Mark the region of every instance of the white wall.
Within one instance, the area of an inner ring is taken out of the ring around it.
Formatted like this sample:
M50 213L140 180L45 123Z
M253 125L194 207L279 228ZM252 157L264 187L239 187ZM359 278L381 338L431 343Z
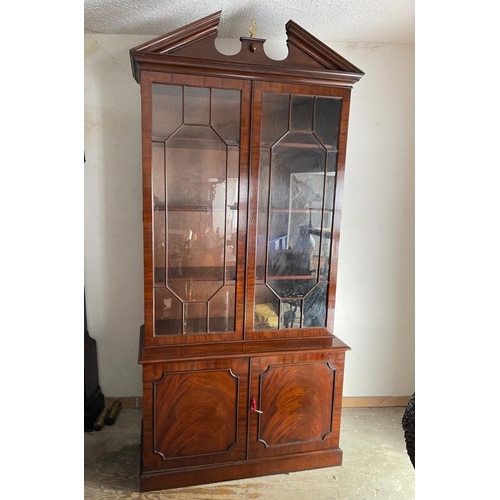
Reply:
M395 396L410 395L414 390L415 383L414 238L414 154L414 94L414 45L331 44L333 48L364 71L366 75L353 87L346 165L344 197L339 254L339 262L335 334L353 348L346 356L345 396Z
M414 391L414 113L414 45L329 43L331 47L367 74L353 88L345 180L344 205L341 232L335 334L353 348L347 353L344 396L406 396ZM139 328L143 321L140 90L131 74L129 49L154 36L114 35L95 35L85 35L85 149L87 160L85 167L85 280L89 334L97 340L100 384L105 397L142 396L141 369L137 363ZM277 59L285 56L285 42L266 42L266 52ZM217 46L221 51L234 52L236 41L217 40Z

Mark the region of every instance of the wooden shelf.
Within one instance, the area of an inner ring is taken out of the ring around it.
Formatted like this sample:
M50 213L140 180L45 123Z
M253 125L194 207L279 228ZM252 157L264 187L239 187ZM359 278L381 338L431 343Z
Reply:
M333 149L333 147L326 146L319 142L319 140L317 144L294 142L282 142L278 141L277 143L261 145L261 149L272 149L276 147L288 148L301 149L320 149L325 150L329 153L338 153L338 149Z
M313 235L320 236L321 236L321 232L323 232L323 236L329 239L331 239L332 232L330 228L314 228L314 227L309 229L309 233Z
M169 212L186 212L209 213L224 213L227 209L218 208L215 209L207 205L187 206L183 206L178 205L174 206L167 206ZM158 212L164 212L166 208L165 205L153 205L153 211ZM235 211L239 208L234 205L228 205L227 208L228 211Z
M315 271L314 274L308 275L302 275L280 276L267 276L267 281L274 280L315 280L317 279Z

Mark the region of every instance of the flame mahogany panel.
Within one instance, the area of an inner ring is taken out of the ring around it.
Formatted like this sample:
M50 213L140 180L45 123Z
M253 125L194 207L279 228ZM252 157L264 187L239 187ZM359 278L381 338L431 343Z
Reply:
M165 459L227 452L237 442L238 378L229 370L212 370L195 372L166 373L162 379L154 385L154 419L155 423L154 450Z
M327 448L337 448L339 435L344 359L344 353L314 353L255 358L251 362L251 388L250 397L257 399L258 407L263 413L250 413L250 428L249 458L269 457L294 453L310 452Z
M143 456L143 461L149 470L154 470L244 459L246 455L246 436L248 365L248 358L235 359L157 364L145 366L143 438L147 444Z
M321 440L331 432L331 419L333 403L333 391L335 371L326 363L271 365L265 373L260 376L260 393L265 413L259 417L260 422L258 439L266 448L288 444Z

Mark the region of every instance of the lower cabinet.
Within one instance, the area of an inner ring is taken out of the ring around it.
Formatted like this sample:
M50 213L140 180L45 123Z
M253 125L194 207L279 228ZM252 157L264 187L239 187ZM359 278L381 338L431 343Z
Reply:
M199 360L188 360L145 364L143 368L144 391L143 400L143 446L141 464L141 490L162 489L342 464L342 454L339 447L339 438L344 359L345 353L337 351Z

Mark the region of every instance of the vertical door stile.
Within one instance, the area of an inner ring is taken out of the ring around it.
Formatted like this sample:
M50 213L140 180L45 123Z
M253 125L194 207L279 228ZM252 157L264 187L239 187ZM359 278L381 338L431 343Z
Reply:
M253 96L252 82L244 82L241 89L241 103L240 140L239 168L238 179L238 205L239 209L238 216L237 247L236 290L236 331L242 340L245 338L245 332L248 327L246 320L246 314L247 306L245 300L248 292L247 285L249 276L248 265L250 241L249 224L249 219L251 212L250 203L251 197L250 190L252 184L250 180L251 142L251 122L253 117L251 113Z
M248 200L248 225L247 234L246 269L245 292L245 339L248 330L254 330L253 300L255 289L256 255L257 237L257 215L259 179L260 141L262 94L260 82L252 82L251 93L251 107L252 111L249 115L250 130L249 137L249 169L248 180L249 184L248 191L249 195Z

